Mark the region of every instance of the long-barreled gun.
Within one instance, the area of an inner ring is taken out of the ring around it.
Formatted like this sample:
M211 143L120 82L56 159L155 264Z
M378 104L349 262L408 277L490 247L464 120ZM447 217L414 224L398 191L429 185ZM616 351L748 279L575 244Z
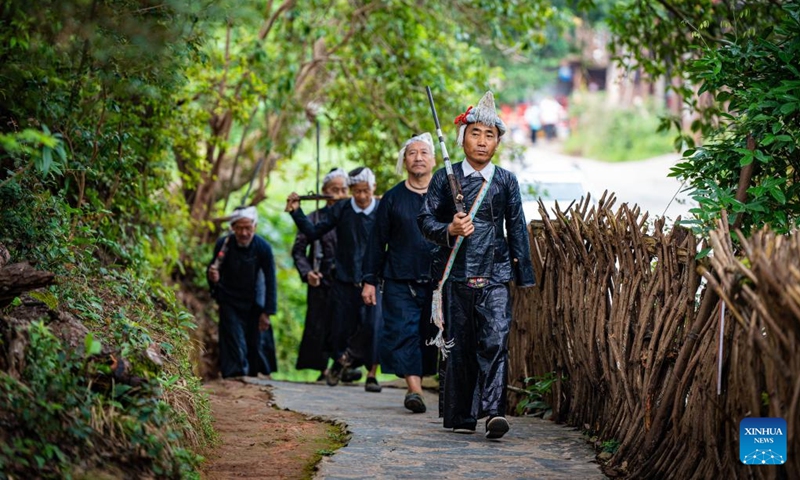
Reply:
M319 200L331 198L333 196L329 195L320 194L320 123L318 119L315 121L316 131L316 192L312 195L307 195L307 199L313 199L317 201L316 206L317 215L319 215ZM324 256L321 239L316 239L313 244L312 253L313 257L312 262L312 268L314 272L319 273ZM300 200L304 200L302 196Z
M333 198L333 196L332 195L324 194L318 194L310 193L306 195L299 195L299 201L318 200L328 200Z
M434 101L430 87L426 86L426 91L434 120L437 134L442 152L444 162L449 184L457 212L461 213L465 213L465 208L462 191L460 184L455 177L450 159L447 150L434 103Z

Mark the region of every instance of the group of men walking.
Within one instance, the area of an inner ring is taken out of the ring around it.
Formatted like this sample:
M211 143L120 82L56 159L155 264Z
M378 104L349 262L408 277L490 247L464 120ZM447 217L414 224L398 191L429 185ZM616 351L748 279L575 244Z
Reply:
M511 322L510 281L523 288L535 284L518 183L513 174L491 162L506 127L496 112L492 93L488 91L475 108L470 107L455 119L465 160L453 164L450 176L444 168L435 172L435 147L430 133L416 134L404 143L398 154L397 171L407 176L379 199L375 198L375 174L364 166L350 172L334 169L325 178L322 192L332 196L325 207L306 216L300 206L300 197L294 192L287 199L286 208L300 231L292 251L299 274L308 285L309 307L297 367L319 370L329 386L355 377L354 368L367 367L366 391L380 392L376 369L406 379L405 407L416 414L427 410L422 394L422 377L440 372L440 413L446 427L457 433L474 433L478 420L486 417L486 437L499 439L507 432L505 387L507 383L508 338ZM244 238L240 233L255 226L255 217L235 215L231 222L234 241L220 239L207 275L220 303L220 345L223 376L249 375L269 368L269 360L262 358L263 342L246 340L245 332L255 332L257 339L269 339L269 315L275 312L273 258L267 242ZM267 301L256 302L253 294L234 298L228 293L247 281L255 292L262 275L265 279ZM437 335L437 326L441 328L441 353L428 342ZM219 266L219 251L226 260ZM465 208L456 209L456 200ZM236 309L229 306L241 300Z

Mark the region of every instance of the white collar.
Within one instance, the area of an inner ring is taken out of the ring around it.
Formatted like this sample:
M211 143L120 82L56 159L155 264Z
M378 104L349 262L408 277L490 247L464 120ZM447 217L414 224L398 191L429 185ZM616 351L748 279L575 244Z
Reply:
M491 162L485 166L482 170L478 171L474 169L470 163L465 159L462 163L462 167L465 178L476 172L486 180L488 181L491 179L495 169L495 165Z
M377 203L376 199L373 197L370 204L366 209L362 209L356 204L355 199L351 196L351 205L356 213L363 213L368 216L375 208Z

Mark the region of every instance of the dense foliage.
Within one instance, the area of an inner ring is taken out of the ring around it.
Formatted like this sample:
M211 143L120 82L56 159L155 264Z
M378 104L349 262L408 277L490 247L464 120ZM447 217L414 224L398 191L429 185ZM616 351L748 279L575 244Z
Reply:
M692 63L690 77L702 81L701 91L713 92L716 102L724 108L723 121L709 133L703 146L683 152L688 159L673 170L675 174L689 180L700 206L696 211L700 224L709 227L722 209L734 215L731 221L748 232L753 227L768 225L777 232L787 232L797 227L800 220L800 61L800 1L784 4L784 14L775 25L757 25L754 35L739 39L730 36L732 42L719 48L706 48L704 57Z
M174 228L186 223L179 199L168 188L174 178L167 129L174 121L173 95L184 85L186 66L194 60L199 38L192 26L197 17L186 2L98 1L79 0L30 2L3 0L0 4L0 240L9 250L13 261L36 261L39 268L56 272L58 284L0 312L4 352L10 338L27 338L22 371L0 371L0 423L0 470L14 475L53 478L106 475L120 468L147 476L190 477L199 460L194 450L213 440L207 404L191 371L188 334L191 318L177 302L174 291L163 285L163 266L177 262L181 231ZM75 332L88 329L85 349L76 348L53 334L49 327L64 315L80 320L66 329ZM111 365L121 366L134 383L112 376ZM47 307L36 314L37 302Z
M63 235L98 240L92 244L112 261L129 264L135 255L148 251L147 238L163 238L171 204L155 197L165 194L172 177L167 148L170 141L164 130L172 121L171 95L182 85L184 65L190 61L197 40L184 2L94 1L27 2L4 0L2 10L2 28L0 35L0 148L0 179L5 220L25 214L22 205L35 208L53 195L54 216L63 221L70 218ZM21 257L38 256L33 250L48 251L52 244L19 245L20 240L27 240L26 229L44 234L44 227L20 217L16 222L5 223L1 237ZM48 215L31 217L35 219L48 219Z
M705 232L724 209L731 217L731 223L747 232L752 228L767 225L783 233L797 225L800 196L797 180L800 105L798 105L800 34L800 1L755 1L729 2L684 0L660 2L622 2L611 10L609 22L618 39L615 51L633 68L639 68L653 76L666 75L677 80L670 85L695 115L690 127L694 135L682 131L683 118L666 118L663 127L676 126L681 133L675 145L688 147L685 160L674 169L674 175L686 180L700 206L695 212L697 229ZM695 148L696 138L702 138L704 145Z
M217 4L226 18L225 24L210 22L202 27L215 37L202 50L204 61L195 65L190 74L191 82L179 104L186 123L175 127L179 143L174 153L184 181L184 196L195 220L206 221L220 216L229 196L256 177L258 181L249 204L262 202L269 173L294 152L317 118L323 118L331 147L346 149L355 160L374 169L382 186L396 181L393 169L396 146L413 133L433 129L423 86L432 86L447 134L453 135L449 122L487 89L492 71L483 54L488 49L496 54L504 48L528 48L543 37L538 31L556 18L553 8L545 1L479 2L467 4L457 1L409 3L385 0L368 2L282 2L265 12L254 3L229 1Z

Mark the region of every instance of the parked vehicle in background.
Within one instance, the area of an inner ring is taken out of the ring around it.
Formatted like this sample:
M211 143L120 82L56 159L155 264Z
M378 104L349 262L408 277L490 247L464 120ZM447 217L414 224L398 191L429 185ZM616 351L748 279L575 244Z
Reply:
M573 202L577 203L591 192L586 175L577 162L567 156L556 154L551 154L546 150L533 148L526 150L523 155L505 156L502 166L515 174L519 183L523 209L526 221L541 220L541 216L539 212L539 198L543 202L549 218L555 218L554 208L557 202L562 211L566 211ZM593 203L596 195L592 194Z
M555 218L555 210L556 202L562 211L566 211L573 202L577 203L589 193L583 172L579 169L570 169L555 171L524 171L517 174L521 192L523 211L527 222L535 220L541 220L541 215L539 211L539 199L541 199L549 218Z

